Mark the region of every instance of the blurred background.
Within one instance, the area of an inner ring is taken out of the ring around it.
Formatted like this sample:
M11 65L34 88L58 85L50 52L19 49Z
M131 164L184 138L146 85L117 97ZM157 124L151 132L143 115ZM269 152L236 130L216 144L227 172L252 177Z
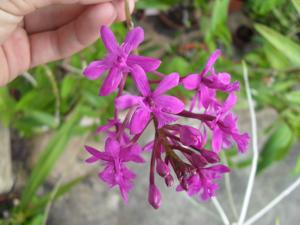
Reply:
M172 188L168 189L161 185L163 196L162 208L155 212L147 203L148 171L147 166L139 166L135 168L138 174L135 190L131 192L128 206L123 204L116 189L110 190L97 178L97 168L84 163L85 155L83 147L86 143L102 149L102 137L94 133L96 128L113 115L113 96L98 98L98 89L103 79L90 81L82 76L82 70L89 62L103 57L105 50L100 40L92 46L65 60L40 66L25 73L7 86L0 89L0 224L29 225L47 224L52 225L142 225L167 224L182 225L194 223L210 225L222 224L210 202L197 202L176 191ZM242 131L251 132L242 73L242 61L246 61L258 119L258 134L260 151L258 172L248 218L264 206L300 174L300 155L299 148L300 126L300 1L290 0L138 0L133 16L134 23L145 28L146 40L139 50L141 54L161 58L163 63L159 71L166 74L176 71L182 76L201 70L210 54L217 48L223 49L223 56L217 62L215 68L219 71L229 72L235 80L242 81L238 104L235 110L240 119L239 123ZM224 152L223 159L232 169L231 178L234 201L238 212L241 206L251 163L251 151L242 157L236 153L236 148ZM255 224L269 225L277 224L292 225L299 224L300 189ZM232 208L222 181L219 198L232 221L236 221L236 214ZM127 33L126 24L119 23L111 26L120 42ZM191 96L179 87L174 92L184 100L188 100ZM150 133L143 138L145 142L152 137ZM126 88L131 89L132 83L128 82Z

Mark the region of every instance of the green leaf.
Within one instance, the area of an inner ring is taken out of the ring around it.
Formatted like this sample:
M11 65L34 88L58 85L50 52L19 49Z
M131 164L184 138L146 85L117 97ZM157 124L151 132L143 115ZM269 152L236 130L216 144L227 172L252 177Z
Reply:
M284 0L250 0L252 1L248 1L250 5L250 6L257 14L261 15L265 15L271 11L275 8L280 6L281 5L286 1Z
M212 14L210 22L202 23L202 27L204 27L204 28L203 32L207 35L205 35L205 42L209 49L211 51L215 50L216 46L216 38L220 40L223 43L229 48L230 47L231 39L231 35L227 25L228 11L229 4L229 0L215 0L213 5L212 8ZM209 23L209 26L207 26L207 23ZM206 27L210 27L207 30Z
M274 47L284 55L292 62L295 64L300 65L300 45L299 45L290 39L274 30L273 29L261 24L255 24L255 29Z
M300 156L298 156L295 168L294 167L293 173L296 175L300 174Z
M163 0L165 1L159 0L150 0L152 1L146 0L139 0L137 3L137 8L140 9L151 9L166 10L170 8L173 5L179 2L179 0Z
M288 92L286 95L287 100L292 104L298 104L299 106L300 102L300 91L298 90L296 91Z
M272 164L272 163L280 160L284 158L287 154L291 148L295 138L293 132L287 124L283 123L281 123L279 127L276 130L269 138L266 143L263 147L262 151L260 152L260 156L258 166L258 173L262 171Z
M30 207L26 209L25 214L29 217L35 214L39 213L44 210L44 209L48 203L51 199L52 192L51 192L46 195L42 197L35 199L32 203ZM74 187L82 181L86 176L81 176L79 177L74 179L64 184L58 188L53 199L54 200L58 199L60 197L71 190Z
M288 68L291 63L290 62L286 56L284 55L270 44L268 43L267 42L263 49L267 59L272 67L272 68L279 69L284 69Z
M38 161L37 165L34 167L22 194L21 201L17 211L23 211L29 205L36 193L38 189L43 183L46 179L49 174L57 161L63 152L70 139L74 126L77 125L81 115L78 108L67 120L63 126L58 130L54 136L50 141L44 150Z
M28 222L23 225L42 225L42 224L44 220L44 215L40 214L38 215L37 215Z
M163 64L163 66L162 70L166 73L171 73L175 71L176 71L180 74L183 75L187 73L187 71L189 71L191 65L190 64L185 58L178 56L176 56L171 59L168 60L172 60L167 63L168 64Z
M300 0L292 0L292 2L294 6L300 15Z

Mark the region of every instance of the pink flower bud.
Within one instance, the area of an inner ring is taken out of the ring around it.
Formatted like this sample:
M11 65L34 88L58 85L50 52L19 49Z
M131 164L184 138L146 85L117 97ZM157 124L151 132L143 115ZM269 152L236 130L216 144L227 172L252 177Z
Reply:
M173 176L170 174L165 177L165 182L168 187L171 187L173 185L174 181Z
M170 170L167 164L161 159L157 159L156 170L157 172L161 177L165 177L170 174Z
M193 145L194 146L201 146L202 140L202 136L200 130L197 129L190 126L181 126L180 131L180 139L183 144L189 146Z
M161 201L161 196L160 192L156 186L155 184L150 184L148 197L148 201L152 206L154 209L158 209L160 207Z

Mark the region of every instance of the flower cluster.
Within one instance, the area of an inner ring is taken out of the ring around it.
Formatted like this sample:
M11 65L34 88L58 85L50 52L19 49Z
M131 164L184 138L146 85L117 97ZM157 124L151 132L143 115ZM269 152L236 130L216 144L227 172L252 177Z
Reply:
M180 77L179 73L174 73L167 75L162 74L156 71L160 65L160 60L153 58L132 54L144 39L144 30L139 27L135 28L128 33L124 42L119 46L110 29L104 25L101 29L101 37L107 50L107 56L102 60L92 62L84 71L84 75L90 79L96 79L108 70L108 74L101 87L99 95L104 96L116 91L114 118L108 121L106 125L99 127L96 131L105 133L106 137L104 152L86 145L86 150L91 156L85 161L89 163L102 162L105 168L99 174L100 179L111 187L118 186L124 201L128 202L128 193L133 187L133 181L136 175L126 165L131 162L136 163L145 163L141 156L142 152L151 152L148 201L155 208L159 208L161 201L161 194L155 183L155 174L163 179L168 187L173 185L177 179L176 191L185 191L191 196L196 195L205 201L215 195L218 188L217 180L230 171L228 167L220 163L219 152L223 149L229 148L235 142L238 150L242 153L248 149L249 135L245 133L241 134L237 127L237 118L231 111L237 100L235 92L239 90L239 85L237 81L231 83L231 77L228 73L215 71L214 66L215 61L220 57L221 51L217 50L211 55L204 68L199 74L192 74ZM169 90L180 85L195 93L189 108L178 98L167 94ZM154 127L154 139L145 146L141 147L138 142L144 131L152 123ZM127 78L133 79L137 89L137 95L127 93L124 89ZM194 127L180 122L179 118L188 118L193 120ZM217 92L224 92L227 97L225 101L220 101L217 97ZM158 80L150 80L146 73L151 73L158 76ZM125 118L121 121L120 116L121 110L126 114Z

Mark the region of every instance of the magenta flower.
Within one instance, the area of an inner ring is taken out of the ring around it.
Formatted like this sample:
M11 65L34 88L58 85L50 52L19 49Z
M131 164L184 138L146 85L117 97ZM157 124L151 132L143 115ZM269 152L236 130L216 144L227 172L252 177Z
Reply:
M141 148L136 144L129 147L122 147L118 141L112 138L107 138L105 145L105 151L101 152L94 148L89 146L85 146L86 151L92 155L85 161L88 163L94 163L100 161L104 163L105 167L103 171L99 173L99 178L101 179L111 187L118 186L122 197L125 202L129 201L128 200L128 193L133 187L133 179L137 176L132 171L128 169L125 163L132 162L139 163L143 163L144 159L140 156Z
M210 105L210 103L214 102L215 98L216 90L226 92L231 92L239 90L239 83L236 81L230 84L231 78L230 74L226 73L216 73L213 67L214 64L221 54L221 50L216 50L210 57L201 73L199 74L191 74L185 77L182 81L183 86L188 90L196 90L196 94L193 98L191 108L192 110L198 100L199 108L203 106L206 110ZM210 77L205 75L210 74Z
M231 172L229 168L223 165L216 165L214 166L203 168L198 168L197 173L188 178L186 182L187 184L187 193L191 196L198 194L199 194L199 198L200 196L202 200L207 200L216 195L216 191L219 187L219 186L216 182L216 180L221 178L224 173L226 173ZM178 191L183 191L186 189L180 185L175 189Z
M137 48L144 39L144 33L143 28L137 27L130 31L127 35L124 42L119 46L114 35L110 29L106 26L101 26L101 37L105 46L107 50L107 56L102 60L95 61L90 64L83 72L86 77L92 80L99 78L105 71L109 71L108 75L104 81L101 89L99 94L102 96L108 95L117 89L122 79L124 74L131 72L133 65L138 65L146 72L152 71L156 70L159 66L161 61L153 58L141 56L130 54L133 50Z
M140 66L134 65L132 71L132 75L138 89L142 96L124 95L117 98L115 102L117 109L125 109L131 107L136 106L136 109L131 119L130 129L132 134L137 134L143 131L146 126L151 118L151 114L155 117L158 122L158 128L175 121L178 119L175 115L183 111L184 107L184 103L177 98L169 95L164 95L164 93L173 88L177 86L179 81L179 75L176 73L171 74L163 78L161 82L158 85L155 91L152 92L149 85L146 74Z
M241 134L237 127L237 117L233 116L233 114L232 113L228 113L225 117L219 120L217 124L213 127L212 142L212 147L215 152L219 152L220 151L222 147L229 148L231 145L231 139L232 139L236 142L239 152L243 153L247 151L248 146L250 138L250 136L246 133Z
M230 111L236 103L237 99L234 93L230 93L226 100L223 104L216 104L214 111L216 111L216 119L210 123L208 123L212 131L212 148L216 153L220 152L222 147L227 148L231 147L231 138L236 142L239 152L244 153L247 149L250 137L247 133L241 134L240 133L237 127L237 118L233 116L233 115Z

